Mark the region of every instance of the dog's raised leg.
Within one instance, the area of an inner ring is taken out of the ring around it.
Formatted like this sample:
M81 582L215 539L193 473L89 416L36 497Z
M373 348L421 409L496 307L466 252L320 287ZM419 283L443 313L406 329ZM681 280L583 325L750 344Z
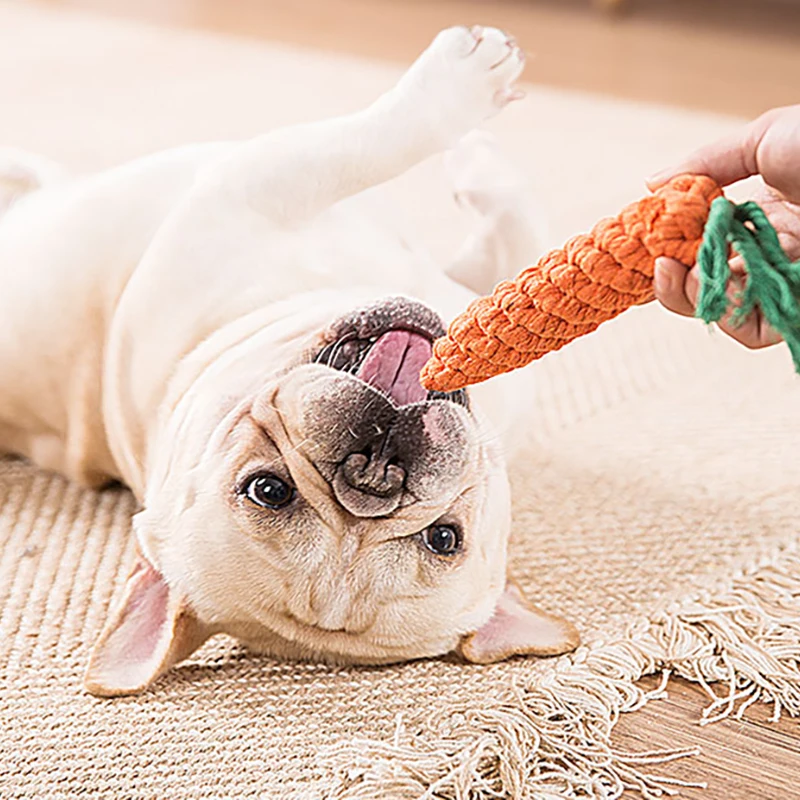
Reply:
M222 188L226 199L240 201L279 224L297 224L347 197L399 175L420 161L455 144L458 139L496 113L516 96L512 85L522 70L525 58L513 40L495 28L458 28L443 30L394 87L364 111L336 119L290 128L261 136L241 146L209 173L213 195Z
M465 241L454 259L445 271L453 279L480 294L488 294L499 281L513 276L537 258L544 238L544 219L533 192L526 179L504 155L494 137L483 131L473 131L462 139L455 148L446 154L445 163L452 180L454 195L459 205L473 212L477 221L476 229Z

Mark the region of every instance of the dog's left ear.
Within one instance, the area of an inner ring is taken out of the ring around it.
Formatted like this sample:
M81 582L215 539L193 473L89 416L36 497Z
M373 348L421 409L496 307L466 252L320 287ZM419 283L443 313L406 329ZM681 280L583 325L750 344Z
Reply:
M529 654L541 656L559 655L574 650L580 642L579 634L574 626L565 619L541 611L527 601L522 592L515 584L509 582L498 602L493 615L479 630L462 638L458 651L470 662L484 664L502 660L514 655Z
M172 666L187 657L213 633L198 620L180 596L169 587L162 577L143 556L139 555L127 581L123 598L107 622L92 652L84 681L85 688L92 694L105 697L139 694Z

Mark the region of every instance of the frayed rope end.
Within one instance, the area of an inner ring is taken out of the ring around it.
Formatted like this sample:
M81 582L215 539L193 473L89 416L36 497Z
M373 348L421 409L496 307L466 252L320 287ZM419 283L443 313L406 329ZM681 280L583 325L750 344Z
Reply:
M768 324L782 336L790 350L796 371L800 373L800 262L791 262L781 246L777 233L761 208L754 201L736 205L721 196L712 203L701 246L696 257L701 279L695 315L707 323L718 322L727 315L734 326L740 325L757 307ZM732 274L729 261L731 247L741 256L747 273L745 277ZM730 282L737 283L743 277L744 289L731 295Z

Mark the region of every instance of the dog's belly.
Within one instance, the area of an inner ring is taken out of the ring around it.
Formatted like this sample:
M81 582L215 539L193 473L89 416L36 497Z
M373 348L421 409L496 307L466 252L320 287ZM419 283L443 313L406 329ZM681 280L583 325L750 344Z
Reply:
M388 223L384 228L359 213L357 203L344 203L323 213L314 221L294 230L279 229L263 220L227 216L223 207L174 225L176 208L193 185L198 168L231 147L225 143L185 148L130 164L64 190L43 191L26 198L0 221L0 451L19 453L82 482L97 483L110 478L130 479L109 436L132 440L133 460L139 460L146 427L155 419L170 379L183 358L215 331L254 311L283 300L326 289L352 294L354 307L374 299L400 294L420 299L449 320L475 296L467 288L449 279L424 250L409 247ZM114 422L108 420L108 397L118 413Z
M112 355L126 358L125 386L120 394L136 396L136 415L152 419L178 363L215 332L254 312L287 302L304 303L303 297L323 291L352 295L353 309L366 302L397 295L411 296L430 305L447 319L456 314L475 296L468 289L451 281L424 251L411 250L390 229L381 229L347 207L332 208L311 222L291 228L278 226L247 212L187 215L181 220L169 220L133 276L120 305L111 340ZM322 327L333 319L319 321Z
M102 408L106 336L118 299L161 222L193 181L197 166L219 150L219 145L197 147L149 158L85 180L27 195L0 220L0 451L19 453L44 466L91 485L119 476L107 447Z

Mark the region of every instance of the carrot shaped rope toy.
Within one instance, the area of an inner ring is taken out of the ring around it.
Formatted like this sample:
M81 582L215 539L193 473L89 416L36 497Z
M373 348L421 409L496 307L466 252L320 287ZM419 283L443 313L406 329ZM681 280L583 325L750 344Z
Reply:
M627 309L654 299L653 278L656 257L669 256L691 266L700 264L700 286L696 315L707 322L716 322L729 312L728 284L731 276L728 260L731 245L742 257L747 274L732 321L746 317L756 306L789 345L796 369L800 372L800 262L791 263L779 243L776 232L757 203L732 204L709 176L685 175L674 179L654 193L626 207L617 217L601 220L590 233L572 237L563 248L550 251L512 280L500 283L491 295L477 299L451 323L447 335L435 342L432 356L423 369L421 379L427 389L450 392L521 367L593 330Z

